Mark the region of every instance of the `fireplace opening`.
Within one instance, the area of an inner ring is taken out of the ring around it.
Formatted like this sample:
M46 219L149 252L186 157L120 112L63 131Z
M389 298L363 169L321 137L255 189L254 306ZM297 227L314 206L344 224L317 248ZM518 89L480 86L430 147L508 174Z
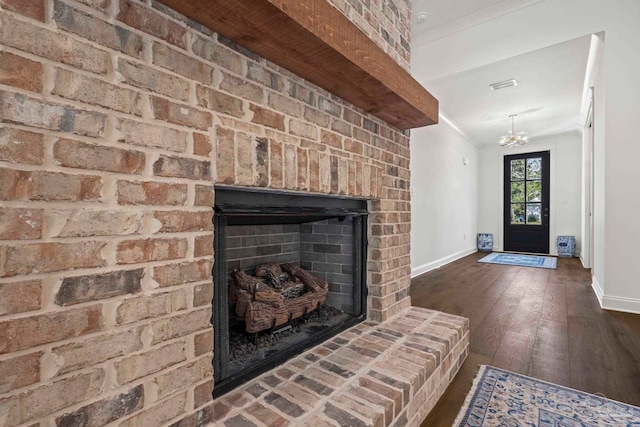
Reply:
M217 188L214 219L215 235L214 293L213 304L215 398L365 319L366 315L366 267L367 201L361 199Z

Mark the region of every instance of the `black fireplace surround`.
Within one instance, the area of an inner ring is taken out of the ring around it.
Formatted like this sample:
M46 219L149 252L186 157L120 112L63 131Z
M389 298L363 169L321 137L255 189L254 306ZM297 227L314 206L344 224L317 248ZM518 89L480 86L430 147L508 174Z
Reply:
M363 199L234 188L217 187L215 193L214 222L214 297L212 303L212 323L214 327L214 397L219 397L249 380L366 319L367 201ZM266 262L289 262L297 264L329 283L329 294L323 308L280 327L252 334L241 331L242 326L235 315L230 297L231 269L241 269L250 274L256 266ZM246 356L238 356L229 342L238 342L238 334L244 334L240 339L255 345L258 335L269 343L279 340L277 344L270 344Z

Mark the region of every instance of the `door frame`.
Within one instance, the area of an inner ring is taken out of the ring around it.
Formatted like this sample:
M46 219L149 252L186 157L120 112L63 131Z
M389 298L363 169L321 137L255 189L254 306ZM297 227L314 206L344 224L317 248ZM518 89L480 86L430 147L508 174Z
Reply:
M583 183L584 187L583 194L583 225L582 230L583 234L580 255L583 267L587 268L591 268L593 264L594 254L594 220L593 216L594 206L594 121L593 113L594 104L594 87L589 87L588 109L583 131Z
M546 156L546 167L542 171L542 177L543 185L542 192L543 196L542 205L546 205L546 210L541 212L543 226L546 226L546 243L546 250L534 253L553 254L551 242L552 229L551 202L552 185L551 178L552 162L551 149L547 149L531 152L517 152L503 155L502 170L503 183L502 200L502 245L504 251L510 251L527 253L527 251L517 251L513 249L507 249L508 227L511 226L510 203L506 203L508 193L510 196L511 187L510 170L507 169L507 164L514 158L522 158L543 157L543 163Z

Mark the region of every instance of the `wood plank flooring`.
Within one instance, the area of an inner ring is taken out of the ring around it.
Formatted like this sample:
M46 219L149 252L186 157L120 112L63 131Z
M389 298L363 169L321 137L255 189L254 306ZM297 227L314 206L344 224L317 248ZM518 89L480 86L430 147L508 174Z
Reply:
M484 253L476 253L411 280L412 305L429 308L470 318L470 354L460 371L434 409L423 423L422 427L450 427L462 405L480 364L487 364L592 393L602 393L609 398L640 406L640 315L601 310L591 287L590 271L583 268L579 260L559 258L557 270L477 263Z

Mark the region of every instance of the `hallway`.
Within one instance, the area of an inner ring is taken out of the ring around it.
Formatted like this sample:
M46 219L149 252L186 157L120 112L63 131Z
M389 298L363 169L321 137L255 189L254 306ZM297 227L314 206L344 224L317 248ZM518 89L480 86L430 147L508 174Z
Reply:
M591 288L589 270L583 269L578 259L558 259L558 270L552 270L476 263L486 253L476 253L413 279L411 289L412 304L464 316L470 319L470 354L457 376L440 401L422 425L426 427L451 426L478 369L478 365L487 364L592 393L602 393L609 398L640 406L640 315L601 310Z

